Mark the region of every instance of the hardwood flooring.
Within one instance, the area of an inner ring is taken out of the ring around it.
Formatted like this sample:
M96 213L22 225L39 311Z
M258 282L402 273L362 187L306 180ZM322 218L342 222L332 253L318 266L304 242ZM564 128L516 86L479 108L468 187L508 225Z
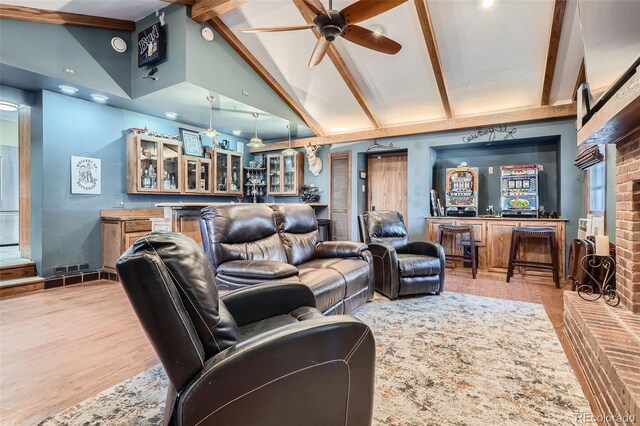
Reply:
M0 300L0 423L4 425L36 424L43 419L54 414L155 365L158 360L135 315L120 284L112 281L98 281L90 284L79 284ZM504 277L481 275L474 281L469 274L448 273L444 290L542 304L547 312L591 406L595 407L592 396L562 329L563 291L547 285L515 280L510 284L504 283Z

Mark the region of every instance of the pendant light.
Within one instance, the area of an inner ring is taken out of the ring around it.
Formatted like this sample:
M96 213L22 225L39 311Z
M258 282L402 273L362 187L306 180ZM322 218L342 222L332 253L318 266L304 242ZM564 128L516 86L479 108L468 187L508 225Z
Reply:
M252 113L255 118L255 135L250 141L248 145L250 149L251 148L254 149L266 147L262 140L258 137L258 120L259 114L257 113Z
M212 123L213 103L216 97L211 96L207 96L207 102L208 100L210 104L209 119L209 126L207 130L201 132L201 134L210 138L212 138L212 144L215 148L219 147L219 145L215 140L214 138L220 134L212 127Z
M286 126L288 130L288 148L282 151L282 155L289 156L293 156L297 154L297 150L292 149L291 144L291 129L292 127L290 123Z

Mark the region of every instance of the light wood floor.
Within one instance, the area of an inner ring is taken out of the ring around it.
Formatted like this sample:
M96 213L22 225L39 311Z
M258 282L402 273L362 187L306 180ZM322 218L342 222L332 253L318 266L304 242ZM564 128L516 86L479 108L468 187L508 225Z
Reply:
M35 424L47 417L54 414L155 365L158 361L119 283L101 281L91 284L81 284L0 300L0 425ZM565 350L592 407L593 399L561 328L563 306L562 291L549 286L514 280L509 285L499 276L480 276L474 281L468 274L456 275L448 273L445 290L513 300L540 303L545 307Z

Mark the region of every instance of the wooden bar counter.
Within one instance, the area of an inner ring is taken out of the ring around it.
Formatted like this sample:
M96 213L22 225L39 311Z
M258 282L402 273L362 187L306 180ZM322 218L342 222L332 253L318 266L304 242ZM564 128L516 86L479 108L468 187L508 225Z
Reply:
M450 217L426 217L426 238L431 241L436 241L438 226L442 224L473 226L475 239L478 250L478 271L484 272L499 273L506 277L512 230L516 226L539 227L549 227L555 229L558 244L560 273L561 280L565 277L565 219L506 218L498 217L470 217L466 218ZM520 244L519 259L550 262L550 249L547 241L529 239ZM514 270L514 278L543 279L552 283L552 271L517 266ZM453 238L445 236L442 243L447 253L462 253L462 247L459 240L454 242ZM458 269L462 269L462 262L447 262L448 266ZM465 269L470 271L470 267Z

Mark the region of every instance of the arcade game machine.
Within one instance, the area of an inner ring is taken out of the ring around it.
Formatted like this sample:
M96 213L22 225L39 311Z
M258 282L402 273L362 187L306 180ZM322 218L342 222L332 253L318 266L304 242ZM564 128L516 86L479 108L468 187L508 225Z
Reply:
M468 167L466 163L461 163L458 167L446 169L446 216L467 217L476 217L478 214L478 168Z
M538 217L538 165L518 165L516 166L505 166L501 167L501 208L503 217Z

